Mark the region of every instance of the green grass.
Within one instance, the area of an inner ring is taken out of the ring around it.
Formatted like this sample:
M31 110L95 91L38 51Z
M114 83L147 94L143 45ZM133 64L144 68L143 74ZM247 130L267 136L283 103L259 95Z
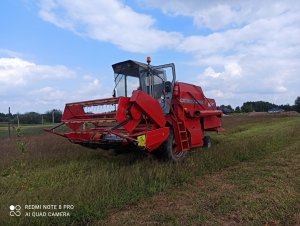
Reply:
M214 136L215 146L210 149L200 149L185 160L178 164L161 163L150 158L142 158L137 154L131 154L116 156L106 153L94 151L86 151L76 146L69 144L67 149L62 149L67 141L51 136L43 136L39 139L27 139L27 152L23 159L17 154L14 159L4 162L1 167L0 194L1 211L0 215L4 225L8 223L38 225L81 223L93 222L105 219L111 212L130 204L136 203L142 199L146 199L166 189L180 186L185 182L189 181L196 177L201 177L244 162L258 161L275 152L279 152L300 137L300 118L281 118L269 122L251 123L229 129L224 135ZM24 217L14 218L8 216L8 206L13 203L23 205L27 203L32 204L71 204L75 206L74 210L70 211L72 217L58 218L28 218ZM219 215L232 210L234 200L223 196L221 200L214 200L213 204L217 206L221 204L226 207L214 209ZM157 217L177 224L176 218L171 214ZM259 205L254 201L254 205L249 201L249 208L254 211L258 211L265 206ZM23 161L24 165L20 166L19 162ZM231 180L235 180L234 173ZM247 180L244 184L251 183Z
M43 128L50 128L54 125L50 124L32 124L34 125L28 124L24 124L20 125L21 129L22 129L22 133L26 136L38 135L42 133L43 132ZM0 124L0 139L7 138L9 137L8 129L8 125L6 124ZM16 130L17 126L17 125L12 124L11 127L11 136L12 138L17 136Z

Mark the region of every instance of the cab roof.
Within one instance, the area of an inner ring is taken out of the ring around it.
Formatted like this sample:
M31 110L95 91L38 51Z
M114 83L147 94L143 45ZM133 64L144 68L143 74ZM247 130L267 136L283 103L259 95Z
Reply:
M112 65L112 66L114 73L119 74L129 75L135 77L140 77L140 74L141 70L146 70L148 69L148 65L143 63L131 60L127 60L127 61L117 63Z

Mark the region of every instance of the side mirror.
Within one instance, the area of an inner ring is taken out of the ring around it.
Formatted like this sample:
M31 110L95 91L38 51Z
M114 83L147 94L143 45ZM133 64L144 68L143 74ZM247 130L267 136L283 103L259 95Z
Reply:
M167 93L173 91L171 90L172 86L172 83L170 81L166 81L164 84L164 91Z

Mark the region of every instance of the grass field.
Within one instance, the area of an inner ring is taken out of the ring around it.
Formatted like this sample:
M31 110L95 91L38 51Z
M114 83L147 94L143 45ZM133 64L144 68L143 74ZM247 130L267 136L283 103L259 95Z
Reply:
M27 124L29 125L21 125L22 132L24 136L37 135L41 134L43 132L43 128L49 128L53 126L52 124L43 124L31 125ZM8 126L8 124L7 123L4 123L0 124L0 139L7 138L9 137ZM15 124L11 125L11 137L16 137L17 135L16 131L17 125L13 125Z
M199 149L185 160L177 164L162 163L139 153L130 153L115 156L111 151L91 150L71 144L65 139L43 133L24 136L20 139L0 139L0 204L0 225L14 224L25 225L73 224L85 224L85 223L110 225L158 224L179 225L183 224L228 225L262 225L266 223L270 225L291 225L299 223L300 205L300 179L297 173L300 169L300 117L256 116L238 115L224 118L224 126L227 130L221 135L213 135L214 146L210 149ZM12 203L23 206L27 204L64 204L74 205L74 209L70 211L71 217L9 217L9 207Z

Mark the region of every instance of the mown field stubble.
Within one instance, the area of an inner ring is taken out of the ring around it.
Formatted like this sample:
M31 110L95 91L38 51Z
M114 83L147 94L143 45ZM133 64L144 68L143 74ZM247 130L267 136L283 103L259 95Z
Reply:
M212 134L214 145L211 149L199 149L183 161L177 164L164 163L136 152L114 155L113 151L93 150L71 144L62 138L43 133L24 136L20 139L0 138L0 201L1 205L0 216L0 225L15 224L23 225L76 224L90 223L95 224L164 224L173 225L188 224L223 225L229 224L244 225L257 225L270 224L291 225L299 223L300 203L300 128L300 117L273 114L252 116L240 115L224 117L224 126L227 131L220 135ZM9 217L9 208L10 204L67 204L74 205L74 209L70 211L71 217ZM24 151L20 152L20 142L24 144Z

